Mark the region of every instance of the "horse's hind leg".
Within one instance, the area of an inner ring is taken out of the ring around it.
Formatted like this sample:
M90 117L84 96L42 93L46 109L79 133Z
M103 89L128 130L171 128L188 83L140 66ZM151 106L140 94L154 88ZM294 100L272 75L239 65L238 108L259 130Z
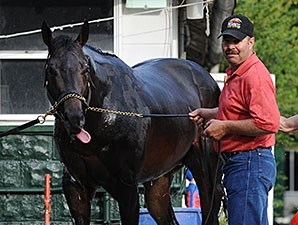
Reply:
M144 183L145 189L145 199L146 205L150 214L154 219L158 225L179 225L178 221L176 219L173 208L172 207L170 196L170 187L172 178L172 174L168 174L152 182L150 182Z
M200 192L200 197L202 209L203 224L208 225L219 225L218 214L220 209L221 203L221 199L223 194L223 190L221 185L221 181L222 173L220 170L221 165L221 161L218 154L214 150L212 141L207 138L200 138L196 143L195 141L187 154L184 159L184 164L189 167L194 176L199 188Z
M63 176L63 191L69 207L69 209L76 225L89 225L90 223L91 206L90 202L95 192L95 188L91 188L87 189L86 187L80 185L78 182L74 181L66 171L64 171Z

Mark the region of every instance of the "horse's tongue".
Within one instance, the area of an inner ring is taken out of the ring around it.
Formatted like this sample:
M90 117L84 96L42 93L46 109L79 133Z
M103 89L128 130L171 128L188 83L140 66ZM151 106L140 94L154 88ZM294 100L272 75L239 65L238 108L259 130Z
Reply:
M76 137L82 142L85 143L89 143L91 139L91 136L90 135L86 130L82 129L81 130L77 135L76 133Z

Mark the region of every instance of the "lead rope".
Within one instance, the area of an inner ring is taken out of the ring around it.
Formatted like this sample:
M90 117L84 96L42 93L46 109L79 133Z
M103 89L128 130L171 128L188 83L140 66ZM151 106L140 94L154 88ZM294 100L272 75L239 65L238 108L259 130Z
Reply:
M220 159L220 141L217 141L218 145L217 155L216 170L214 178L214 183L212 191L211 202L211 204L207 215L206 220L204 223L204 225L206 225L211 215L212 207L213 209L214 200L215 196L216 186L217 182L216 184L218 174Z
M86 111L91 111L99 113L108 113L124 116L137 117L142 118L143 116L142 114L131 112L118 111L110 109L106 109L97 107L87 107Z
M115 110L102 108L96 107L87 107L86 111L91 111L99 113L109 113L124 116L136 117L140 118L153 117L189 117L189 115L187 114L143 114L132 112L119 111Z
M55 102L48 112L42 115L40 115L35 119L26 123L11 129L0 134L0 138L6 136L19 133L20 131L35 125L39 123L39 124L43 124L46 120L46 117L50 115L54 115L57 114L57 110L58 106L68 99L71 98L76 98L84 102L86 101L84 97L78 94L74 93L70 93L66 95L57 102Z
M70 98L76 98L88 105L85 98L82 96L76 93L69 93L62 97L59 101L54 103L50 109L45 114L41 115L40 115L35 119L26 123L9 130L0 134L0 138L12 134L16 134L20 132L22 130L28 128L37 124L41 124L45 123L47 116L52 115L59 115L58 112L58 106ZM146 118L150 117L161 118L182 117L189 117L189 115L187 114L143 114L132 112L119 111L115 110L102 108L98 107L92 107L88 106L85 111L91 111L99 113L109 113L122 116L127 116L141 118Z

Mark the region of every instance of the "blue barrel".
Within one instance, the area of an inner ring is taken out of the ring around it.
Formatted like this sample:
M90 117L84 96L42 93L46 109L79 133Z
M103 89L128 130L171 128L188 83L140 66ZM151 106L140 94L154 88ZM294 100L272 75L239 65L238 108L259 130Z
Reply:
M185 208L175 207L174 209L176 217L180 225L200 225L202 224L202 220L201 209L197 208ZM139 225L156 225L155 221L153 219L146 208L141 208L140 211Z

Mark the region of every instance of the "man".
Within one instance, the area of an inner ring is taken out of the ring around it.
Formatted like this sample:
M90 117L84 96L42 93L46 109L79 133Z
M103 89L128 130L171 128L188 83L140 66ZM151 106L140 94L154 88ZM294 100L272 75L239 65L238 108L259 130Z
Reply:
M222 48L224 55L230 66L226 69L227 77L222 92L219 99L219 104L218 108L201 108L189 113L190 118L200 126L204 125L204 129L203 134L215 140L215 146L221 153L225 159L225 163L223 167L224 178L223 182L227 192L228 202L228 221L229 225L268 225L267 213L268 199L268 193L274 184L276 176L276 166L274 157L271 151L272 147L275 143L275 133L278 131L280 115L276 101L276 95L273 83L269 72L254 51L254 46L255 40L253 32L254 27L251 21L243 15L235 15L227 18L223 21L220 37L222 37Z
M291 220L291 221L290 225L298 225L298 212L296 212Z
M189 183L186 189L185 202L187 207L192 208L201 208L200 198L199 193L198 187L192 174L190 170L188 168L185 176Z

